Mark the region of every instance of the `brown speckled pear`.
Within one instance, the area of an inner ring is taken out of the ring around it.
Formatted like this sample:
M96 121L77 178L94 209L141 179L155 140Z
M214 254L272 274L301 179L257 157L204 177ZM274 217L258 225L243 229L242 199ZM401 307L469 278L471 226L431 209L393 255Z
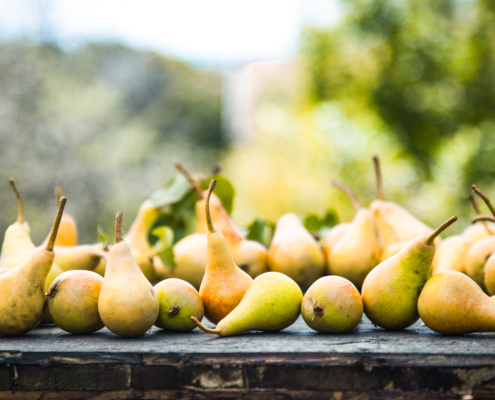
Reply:
M17 221L8 227L5 233L0 256L0 268L14 268L33 254L36 249L30 237L30 229L28 224L24 218L22 203L21 197L16 185L15 181L12 177L9 181L16 196L18 208L18 214Z
M109 254L103 283L98 302L98 311L103 322L108 329L115 334L125 337L141 337L152 327L157 318L159 310L159 302L156 292L144 275L133 257L130 247L123 238L122 223L122 213L118 212L116 217L115 234L115 243Z
M216 184L216 180L212 180L209 187L205 203L205 211L208 229L207 242L206 271L199 292L203 300L205 316L209 321L216 324L230 313L240 302L253 281L251 277L236 266L226 241L222 233L216 230L212 223L209 208L209 204L210 196Z
M0 336L16 336L24 334L35 328L42 320L45 310L46 299L44 289L45 281L53 263L54 257L53 248L67 198L61 197L58 210L46 247L36 251L24 261L14 268L0 276Z
M427 327L438 333L446 335L458 335L479 332L495 332L495 298L487 296L483 291L471 278L457 271L445 271L430 278L426 283L419 297L418 304L419 315Z
M350 198L356 211L356 214L351 224L346 231L336 242L332 247L329 252L327 260L329 274L340 276L349 280L359 289L360 289L367 275L380 261L381 248L374 221L373 213L368 209L363 207L354 192L348 187L342 183L337 181L332 181L333 186L345 192Z

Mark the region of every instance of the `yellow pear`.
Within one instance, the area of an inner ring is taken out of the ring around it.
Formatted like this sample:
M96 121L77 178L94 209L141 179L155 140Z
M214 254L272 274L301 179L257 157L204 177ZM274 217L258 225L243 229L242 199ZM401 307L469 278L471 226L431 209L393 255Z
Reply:
M174 253L175 263L172 274L174 278L181 279L188 282L198 290L199 290L205 273L207 248L207 235L203 233L194 233L184 237L175 244L173 249Z
M327 258L329 275L337 275L347 279L360 289L367 275L375 266L379 264L381 250L375 226L372 212L368 209L363 207L354 192L348 187L342 183L337 181L332 181L333 186L343 191L350 197L356 212L356 214L351 224L344 233L331 248Z
M484 271L484 288L485 286L487 292L490 296L494 296L495 294L495 253L492 253L492 254L488 259L485 264Z
M55 262L53 262L52 266L46 278L44 286L44 291L47 292L53 280L64 272L65 271L61 270Z
M484 281L484 270L486 261L491 254L495 252L495 236L487 236L477 241L471 245L467 253L465 268L465 273L479 285L485 290Z
M5 233L0 256L0 268L14 268L33 254L36 249L30 237L30 229L28 224L24 219L24 218L21 196L12 177L9 181L16 196L18 208L18 214L17 221L8 227Z
M66 197L61 197L58 210L51 232L49 240L45 248L37 250L25 260L15 267L0 276L0 336L16 336L24 334L35 328L42 320L45 310L46 300L44 286L46 278L52 266L54 258L53 249L66 201Z
M159 310L159 302L156 292L144 275L133 257L131 249L123 237L122 224L122 213L118 212L116 217L115 234L115 244L112 248L108 257L104 279L98 302L98 310L101 318L106 327L113 333L125 337L141 337L152 327L157 318Z
M54 249L56 255L55 258L55 262L62 271L77 270L94 270L100 263L101 259L106 257L106 253L103 251L104 245L102 244L95 244L93 245L60 246L56 245Z
M438 228L429 236L419 236L398 253L380 264L370 272L363 283L362 296L365 313L372 323L388 330L398 330L406 328L416 322L419 318L417 303L421 287L431 275L431 266L435 250L434 240L440 233L457 220L457 217L451 217Z
M386 249L389 245L393 243L412 240L421 235L430 235L434 230L419 220L402 207L395 203L384 200L382 179L378 155L373 157L375 168L377 184L377 199L370 204L370 208L375 217L375 221L379 234L383 249ZM438 237L436 244L440 245L440 240Z
M265 331L270 332L283 330L293 324L299 317L303 295L298 285L291 279L283 274L275 272L267 272L257 277L245 294L241 302L232 312L219 322L215 329L205 328L196 318L190 317L199 328L206 332L216 334L222 337L229 336L249 331Z
M245 239L231 246L232 253L235 263L244 271L250 275L253 279L260 275L268 271L268 250L264 245L256 241Z
M253 281L251 277L243 271L237 267L233 259L226 241L222 233L216 230L212 222L210 214L209 205L210 196L217 181L213 179L208 190L205 205L205 211L208 229L207 240L206 267L205 273L199 291L204 304L205 317L211 322L216 324L230 313L240 302Z
M348 222L344 222L336 225L329 230L325 237L323 241L323 250L327 260L331 249L334 245L347 230L350 226L352 224Z
M410 243L411 240L404 240L406 241L402 241L389 244L383 251L381 257L381 262L382 262L396 254Z
M419 314L426 326L438 333L446 335L457 335L478 332L495 332L495 298L488 297L477 284L467 276L457 271L445 271L430 278L426 283L419 296L418 305Z
M305 228L296 214L289 213L280 217L276 225L275 233L269 248L268 255L268 261L270 270L283 273L293 279L297 283L305 288L310 286L319 278L324 274L326 266L324 254L319 245L313 237Z
M455 235L457 236L452 236L443 240L437 251L437 263L432 268L432 275L434 275L448 270L452 270L465 273L468 253L473 242L463 235Z

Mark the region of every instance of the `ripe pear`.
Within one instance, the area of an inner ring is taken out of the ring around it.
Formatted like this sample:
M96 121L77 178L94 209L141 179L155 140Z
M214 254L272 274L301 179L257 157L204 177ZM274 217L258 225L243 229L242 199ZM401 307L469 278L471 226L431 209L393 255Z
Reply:
M24 219L24 218L21 196L12 177L9 181L16 196L18 208L18 214L17 221L8 227L5 233L0 256L0 268L14 268L34 253L36 249L30 237L30 229L28 224Z
M1 275L5 273L10 271L12 269L10 268L0 268L0 275Z
M131 249L123 237L122 224L122 213L118 212L116 217L115 234L115 243L110 252L108 259L103 283L98 302L98 310L103 323L112 333L125 337L141 337L152 327L157 318L159 310L159 302L156 292L144 275L134 259Z
M478 221L469 226L463 230L462 235L473 242L488 236L495 234L495 223L491 222L483 221ZM482 214L482 213L477 200L475 196L471 194L470 200L477 216Z
M29 257L14 268L0 276L0 336L16 336L24 334L36 327L41 321L44 315L46 298L44 288L44 283L53 263L54 257L53 248L67 198L61 197L59 206L51 232L49 240L45 248L37 250Z
M417 302L421 287L431 274L431 266L435 250L434 240L440 233L457 220L455 216L445 222L429 236L420 236L413 240L403 249L398 253L380 264L374 269L370 273L365 279L362 290L362 295L365 313L374 324L389 330L401 330L415 323L419 318Z
M204 308L202 299L198 292L192 285L185 281L179 279L171 278L158 283L155 287L160 304L160 309L158 317L155 323L155 327L175 331L189 331L195 329L196 326L189 316L194 316L197 320L202 321L204 314Z
M205 328L196 318L190 317L199 328L206 332L216 334L222 337L229 336L249 331L265 331L270 332L283 330L293 324L299 317L303 295L298 285L290 278L283 274L275 272L266 272L255 279L238 306L227 316L219 322L215 329Z
M269 267L272 271L284 273L306 289L325 273L326 264L323 251L313 237L305 228L296 214L289 213L280 217L276 225L275 233L269 248L268 255L268 259Z
M205 212L208 226L207 243L206 266L205 274L201 284L199 292L203 300L204 305L205 317L212 323L217 323L228 315L241 301L244 295L253 282L252 278L246 273L237 267L233 259L226 241L222 233L216 230L211 220L209 206L209 202L210 196L217 181L213 179L208 190L205 205Z
M188 282L198 290L199 290L205 273L207 248L207 235L203 233L193 233L183 238L176 243L173 248L176 266L173 269L172 273L174 278L181 279Z
M443 240L437 251L437 263L432 268L432 275L449 270L465 273L468 253L473 242L463 235L455 235Z
M92 271L77 270L75 271L67 271L58 276L52 283L47 293L47 301L48 311L52 321L61 329L72 334L87 334L95 332L103 328L103 324L98 312L98 300L104 278Z
M66 211L64 211L58 233L57 238L55 245L58 246L76 246L78 238L77 226L75 221L73 217ZM59 187L55 187L55 196L57 204L62 196L62 189ZM56 255L58 253L55 251Z
M231 245L232 253L235 263L244 271L254 279L255 278L268 270L268 250L264 245L256 241L245 239L235 244Z
M323 250L327 260L331 249L334 245L347 230L350 227L351 223L347 222L343 222L345 223L340 223L331 228L328 232L323 241Z
M94 270L99 265L101 258L105 258L106 254L103 250L104 245L100 244L96 244L94 245L59 246L56 245L54 249L56 255L55 258L55 262L62 271L77 270Z
M471 278L457 271L445 271L430 278L426 283L419 297L418 304L419 315L427 327L438 333L446 335L457 335L478 332L495 332L495 298L488 297L477 284Z
M331 181L335 187L344 191L351 199L356 211L356 214L351 224L346 231L336 242L331 248L327 259L329 275L337 275L345 278L352 282L356 287L361 288L365 278L374 267L379 264L381 249L377 234L372 212L368 209L363 207L359 201L355 193L348 187L342 183L337 181Z
M495 294L495 253L493 253L488 259L485 264L484 271L484 288L485 286L487 292L490 296L494 296Z
M421 235L430 235L434 230L422 222L396 203L384 201L382 179L378 155L373 157L375 168L377 183L377 199L370 204L370 208L374 215L377 228L383 248L386 249L390 244L403 241L410 241ZM438 237L437 244L438 246L441 240Z
M137 264L141 270L143 274L148 280L152 285L157 283L158 279L156 270L154 264L154 256L150 257L145 255L138 250L132 248L131 252Z
M465 273L479 285L485 290L484 281L484 270L486 261L491 254L495 252L495 236L487 236L477 241L471 245L467 253L465 268Z
M356 287L347 279L337 276L328 276L318 279L308 290L304 296L301 307L301 313L306 324L313 330L324 333L345 333L350 331L357 326L362 319L363 313L363 304L362 299Z
M410 243L411 240L404 240L406 241L402 241L389 244L383 251L381 255L381 259L380 261L382 262L396 254Z
M52 266L46 278L44 286L44 291L47 292L50 286L54 279L63 273L64 271L60 269L57 264L53 262Z

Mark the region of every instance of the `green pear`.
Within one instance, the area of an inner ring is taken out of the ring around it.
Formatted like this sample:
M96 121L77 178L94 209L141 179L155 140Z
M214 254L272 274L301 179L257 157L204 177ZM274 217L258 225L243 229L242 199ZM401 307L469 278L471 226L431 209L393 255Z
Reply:
M43 319L46 301L44 286L45 281L53 263L54 257L53 249L65 205L67 199L63 196L60 201L58 210L46 248L37 250L29 257L14 268L0 276L0 336L16 336L24 334L35 328Z
M47 293L47 302L48 310L51 320L61 329L67 332L75 334L88 334L100 330L104 326L98 312L98 300L103 282L103 278L94 272L81 270L67 271L58 276L51 284Z
M175 331L189 331L196 328L196 326L189 316L194 316L197 320L202 321L204 314L204 308L202 299L198 292L192 285L185 281L179 279L171 278L158 283L155 287L160 304L160 311L155 326L163 329Z
M30 229L28 224L24 219L22 200L14 179L12 177L9 181L16 196L18 208L18 214L17 221L8 227L5 233L0 256L0 268L14 268L34 253L36 249L30 237Z
M416 322L419 318L417 303L421 287L431 275L431 266L435 251L435 238L450 225L456 221L457 217L453 216L428 236L420 236L413 240L403 249L398 253L380 264L374 269L370 273L365 279L362 290L362 295L365 313L372 323L385 329L392 330L400 330L408 327Z
M215 329L206 328L196 318L190 317L199 328L206 332L216 334L222 337L229 336L249 331L279 331L292 325L299 317L303 295L298 285L290 278L283 274L275 272L268 272L258 276L247 291L240 303L232 312L219 322Z
M114 334L125 337L141 337L152 327L157 318L159 310L159 302L156 292L144 275L133 257L131 249L123 237L122 224L122 213L118 212L116 217L115 234L115 244L112 248L108 257L104 279L98 302L98 310L101 318L106 327Z
M318 279L308 290L304 296L301 307L301 313L306 324L313 330L324 333L345 333L350 331L357 326L362 319L363 313L363 304L362 299L356 287L347 279L337 276L328 276Z
M478 332L495 332L495 298L487 296L483 291L471 278L457 271L445 271L430 278L426 283L419 297L418 304L419 315L427 327L438 333L446 335L457 335Z
M336 242L330 250L327 260L328 264L328 271L330 275L337 275L345 278L352 282L357 288L361 288L365 278L372 269L379 264L381 249L377 234L372 212L368 209L363 207L359 201L355 193L348 187L342 183L337 181L332 181L333 186L344 191L351 198L356 214L351 224L346 231Z
M282 273L288 276L294 280L300 285L307 288L323 275L326 268L326 264L324 254L320 246L313 237L306 229L297 215L292 213L288 213L281 216L277 222L275 232L268 253L268 259L269 269L273 271Z

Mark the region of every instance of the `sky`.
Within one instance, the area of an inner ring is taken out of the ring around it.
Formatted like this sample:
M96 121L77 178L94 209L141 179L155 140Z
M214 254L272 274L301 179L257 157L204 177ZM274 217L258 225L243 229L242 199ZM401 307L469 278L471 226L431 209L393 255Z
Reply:
M0 41L16 39L53 40L63 47L69 49L82 45L88 41L103 42L119 42L139 49L152 50L186 60L194 64L229 67L252 61L291 58L297 50L301 29L306 24L328 26L336 23L343 14L338 0L138 0L69 0L0 0Z

